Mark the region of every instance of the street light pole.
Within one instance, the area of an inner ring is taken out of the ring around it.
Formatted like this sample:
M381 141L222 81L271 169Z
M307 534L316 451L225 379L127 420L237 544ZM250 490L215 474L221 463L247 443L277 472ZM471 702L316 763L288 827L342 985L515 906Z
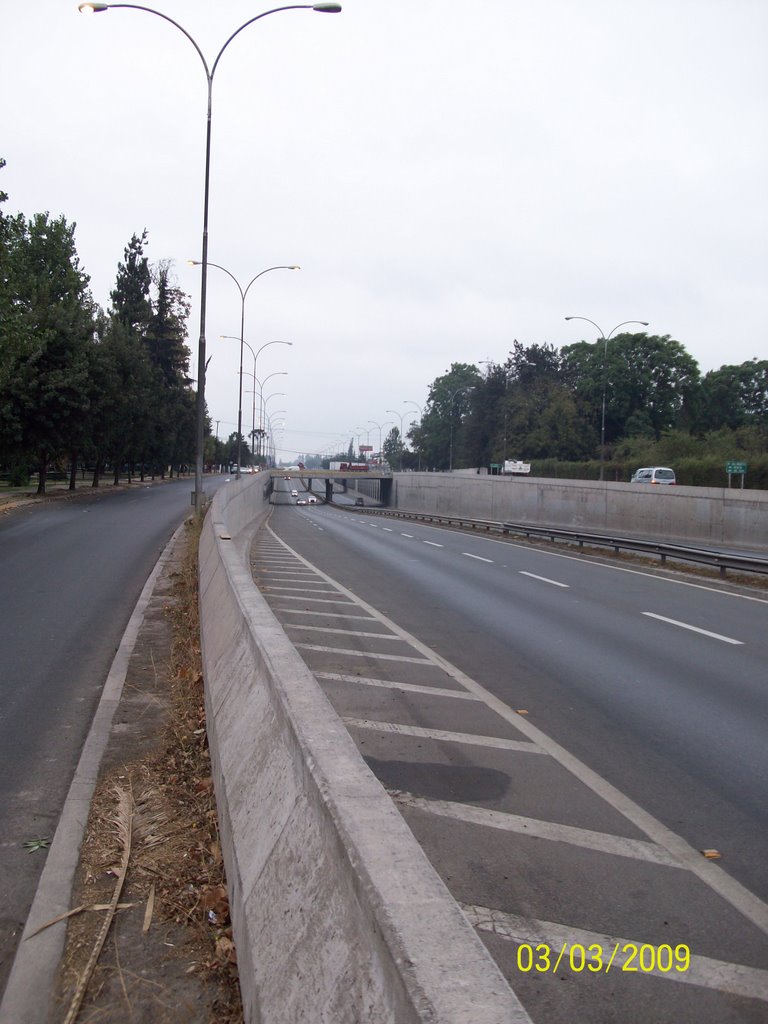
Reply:
M379 455L379 462L381 462L382 454L382 432L383 426L394 425L389 421L384 423L383 425L371 420L369 423L379 428L379 439L380 439L378 455Z
M404 400L404 404L414 405L419 411L420 416L419 423L419 427L421 431L421 425L423 418L423 408L417 403L412 400ZM420 432L418 450L417 454L418 460L418 471L422 470L421 469L421 434Z
M391 413L399 417L400 421L400 439L399 462L399 468L402 472L402 458L404 446L403 435L403 422L405 413L401 414L394 410L385 410L386 412Z
M614 327L606 337L600 326L591 319L581 316L566 316L564 320L583 320L593 325L599 333L598 341L603 340L603 374L601 424L601 447L599 481L604 481L605 444L606 391L607 387L607 344L612 335L621 327L630 324L636 324L648 327L648 322L633 320L624 321Z
M474 390L474 386L465 386L455 390L451 397L449 409L450 438L449 451L449 472L452 472L453 454L453 404L457 395L464 392Z
M260 410L264 408L263 390L264 386L269 379L276 375L287 375L287 371L278 371L270 374L261 381L258 379L254 372L254 379L255 383L254 387L253 404L254 427L253 432L255 435L255 408L256 384L259 388L260 404ZM261 455L261 442L259 445L259 455Z
M238 435L236 480L241 478L242 418L242 387L244 332L245 302L248 292L255 281L265 274L277 269L300 270L299 266L294 265L286 266L281 265L267 268L254 276L244 289L235 275L225 267L209 261L208 266L221 270L233 280L241 296L240 343L240 359L239 372L240 378L238 408L238 422L237 429ZM192 266L200 265L200 261L188 260L188 264ZM234 336L221 336L231 338Z
M256 380L256 363L259 355L263 349L271 345L278 344L292 346L293 342L277 340L265 343L258 349L255 352L248 342L244 342L251 352L254 362L254 368L253 375ZM260 414L259 423L260 433L263 429L263 407L260 402ZM222 335L221 338L228 338L232 340L239 340L236 336L226 336ZM241 380L242 378L242 360L241 362ZM261 454L261 444L259 447L259 454Z
M194 504L196 513L202 514L204 500L203 485L205 422L206 323L208 251L208 234L211 142L212 98L213 79L221 57L234 38L247 27L266 16L286 10L303 9L326 13L340 13L341 7L338 3L292 4L268 10L248 20L232 33L220 49L210 68L198 44L186 29L167 15L155 9L141 5L121 3L92 3L80 3L78 10L82 13L101 13L113 9L132 9L152 14L171 24L183 34L193 46L201 60L207 81L207 107L202 240L200 313L200 333L198 345L197 392L196 403L196 454Z

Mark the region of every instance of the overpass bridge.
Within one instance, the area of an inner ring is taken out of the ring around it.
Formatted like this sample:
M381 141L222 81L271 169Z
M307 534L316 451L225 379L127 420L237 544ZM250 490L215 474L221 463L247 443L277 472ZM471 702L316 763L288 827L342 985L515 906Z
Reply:
M389 506L391 502L393 479L392 469L372 465L365 469L340 469L336 470L314 469L287 469L273 468L269 470L271 478L294 479L300 479L306 483L307 488L311 490L313 482L325 481L325 502L331 502L333 497L333 488L334 482L342 482L345 491L348 486L348 481L353 480L357 483L362 480L380 481L380 491L379 500L383 506Z

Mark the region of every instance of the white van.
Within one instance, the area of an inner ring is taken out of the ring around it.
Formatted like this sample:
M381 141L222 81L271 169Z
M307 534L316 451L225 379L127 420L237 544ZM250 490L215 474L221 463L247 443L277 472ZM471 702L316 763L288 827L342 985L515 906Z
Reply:
M631 482L636 483L644 483L660 485L672 485L676 484L675 472L671 468L665 467L647 467L638 469L631 478Z

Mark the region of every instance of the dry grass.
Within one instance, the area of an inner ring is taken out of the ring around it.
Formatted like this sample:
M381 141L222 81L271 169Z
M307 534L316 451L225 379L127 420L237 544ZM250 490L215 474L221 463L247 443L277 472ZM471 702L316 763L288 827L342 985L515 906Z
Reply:
M112 899L126 844L117 837L114 820L124 818L125 809L117 814L117 801L128 795L133 828L121 901L129 907L117 911L115 922L88 985L81 1012L70 1019L91 1024L122 1021L240 1024L243 1019L207 741L197 608L197 529L190 525L183 559L178 564L166 613L172 634L170 661L153 684L162 691L165 722L148 755L106 771L97 788L83 845L75 904L106 904ZM102 925L103 913L83 913L71 918L59 992L64 1007L83 980Z

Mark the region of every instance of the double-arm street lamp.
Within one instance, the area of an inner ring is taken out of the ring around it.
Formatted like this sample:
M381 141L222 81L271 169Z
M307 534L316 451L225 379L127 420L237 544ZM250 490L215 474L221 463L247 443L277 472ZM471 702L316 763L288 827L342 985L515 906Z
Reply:
M605 447L606 390L607 386L607 344L612 335L620 328L628 324L634 324L648 326L648 322L633 320L624 321L614 327L606 337L600 326L591 319L581 316L565 316L565 321L582 320L591 324L596 328L599 334L598 341L603 340L603 373L601 424L601 447L599 480L604 481Z
M406 414L397 412L396 410L384 410L388 413L394 414L399 417L400 421L399 453L399 469L402 470L402 458L404 446L403 429L403 421Z
M257 434L260 442L262 432L261 428L257 432L255 415L256 403L256 395L260 395L260 403L263 398L263 388L267 381L273 377L279 375L288 375L288 371L277 371L265 377L263 381L259 380L254 372L245 370L244 373L252 377L254 384L253 389L249 393L253 395L252 410L252 429L250 434L252 446L251 452L255 457L257 454L256 442ZM261 455L261 444L259 443L258 455Z
M221 335L219 338L240 341L239 395L238 406L238 442L237 479L241 476L242 402L243 352L243 346L247 346L253 357L253 375L256 380L256 364L257 358L261 351L270 345L277 344L292 346L293 342L281 341L273 341L265 343L255 352L249 343L244 340L241 333L240 338L233 336ZM269 268L273 270L282 268ZM261 426L261 414L260 416L260 428Z
M254 276L244 289L235 275L225 267L209 261L208 266L221 270L233 280L240 294L241 302L240 335L239 334L240 348L239 377L240 383L238 406L238 422L237 427L238 439L242 437L242 386L243 364L244 330L245 306L247 295L252 285L262 276L271 271L281 269L300 270L299 266L292 265L288 266L281 265L267 268ZM238 457L236 478L239 479L241 474L241 442L238 440ZM202 265L200 261L188 260L188 264L192 266ZM231 338L234 336L225 336Z
M383 424L380 424L376 421L369 421L369 423L377 427L379 431L379 449L378 453L379 461L380 463L382 460L382 433L383 427L393 425L391 421L388 421Z
M260 411L259 428L258 434L259 440L258 453L260 457L262 453L262 446L261 441L264 434L264 429L262 421L265 410L264 390L264 386L271 377L278 375L287 375L287 371L277 371L260 380L254 375L255 384L259 389L259 407ZM254 411L255 409L255 388L254 390ZM254 428L254 434L256 433Z
M414 401L412 400L404 400L404 404L412 405L419 410L419 427L420 429L423 418L423 407ZM418 457L418 470L421 471L421 431L419 434Z
M197 392L196 403L196 458L194 504L197 512L202 513L204 499L203 488L203 472L205 429L206 318L208 254L208 231L211 149L212 92L214 76L222 56L233 39L248 26L269 15L287 10L311 10L323 13L339 13L342 7L338 3L292 4L268 10L246 21L230 35L218 52L210 67L197 43L187 30L167 15L155 9L141 5L121 3L93 3L80 3L79 10L83 13L101 13L113 9L131 9L153 14L174 26L189 40L200 58L207 79L207 110L203 210L200 311L200 333L198 345Z
M286 410L282 409L273 411L272 416L266 415L265 434L265 440L268 439L265 444L265 467L269 463L271 450L271 459L273 467L276 463L276 431L285 427L285 421L273 422L273 419L282 414L286 414Z

